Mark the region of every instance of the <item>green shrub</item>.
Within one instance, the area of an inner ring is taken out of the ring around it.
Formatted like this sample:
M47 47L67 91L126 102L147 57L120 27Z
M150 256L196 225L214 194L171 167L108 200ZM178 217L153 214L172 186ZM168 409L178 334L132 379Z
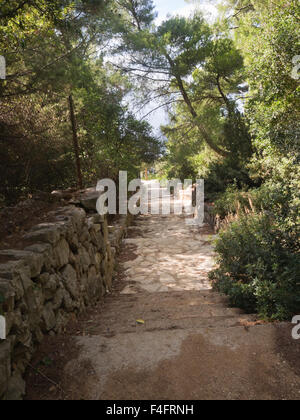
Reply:
M235 214L238 209L244 210L245 208L249 208L249 197L250 195L246 192L239 190L235 184L229 186L226 190L215 202L214 209L214 213L220 216L222 220L229 214Z
M214 288L228 295L233 306L240 307L248 312L258 312L261 317L276 320L290 319L295 314L300 312L300 292L299 288L300 278L300 267L299 238L293 237L293 240L288 240L289 233L285 230L280 228L270 214L252 214L241 216L239 220L232 223L226 230L221 232L216 243L216 250L219 256L219 267L210 274L214 282Z

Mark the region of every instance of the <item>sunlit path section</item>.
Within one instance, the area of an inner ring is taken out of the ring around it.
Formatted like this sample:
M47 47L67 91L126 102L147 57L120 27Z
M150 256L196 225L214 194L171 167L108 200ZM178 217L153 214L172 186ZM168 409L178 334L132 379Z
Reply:
M152 293L159 292L190 290L207 290L211 288L207 275L214 265L213 235L207 226L189 226L186 222L187 215L176 215L172 213L168 215L162 215L162 209L168 207L168 201L171 200L171 210L179 201L186 205L189 197L182 197L176 201L162 187L159 192L159 199L152 201L152 206L160 209L160 214L140 216L135 226L130 229L134 237L126 239L125 243L136 247L135 253L138 257L134 260L124 263L126 280L133 283L124 287L123 294L130 294L135 293L137 289L142 289ZM157 188L157 183L149 180L148 185L149 200L151 195L158 196L157 191L153 195L153 190Z

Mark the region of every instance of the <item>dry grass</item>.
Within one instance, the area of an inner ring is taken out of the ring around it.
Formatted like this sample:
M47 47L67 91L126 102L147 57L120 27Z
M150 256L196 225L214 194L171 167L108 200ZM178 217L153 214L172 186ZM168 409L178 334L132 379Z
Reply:
M239 220L241 216L253 214L257 213L257 211L255 207L251 198L252 197L248 197L249 207L246 206L242 207L241 203L238 201L236 205L236 208L234 212L230 212L223 220L218 214L216 217L216 231L225 230L227 229L230 224L234 222Z

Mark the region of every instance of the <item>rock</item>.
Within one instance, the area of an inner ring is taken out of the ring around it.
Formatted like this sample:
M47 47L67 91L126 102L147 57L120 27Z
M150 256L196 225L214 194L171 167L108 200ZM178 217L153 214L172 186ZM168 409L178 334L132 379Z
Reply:
M39 344L41 344L43 342L44 336L40 328L38 327L37 327L34 332L34 340Z
M99 197L101 193L96 191L96 189L95 188L91 188L82 194L80 198L80 202L84 209L88 211L92 211L96 212L96 205Z
M45 202L52 203L57 200L56 199L56 198L49 193L47 192L41 191L37 191L33 194L32 199L36 201L41 201Z
M62 306L64 298L64 289L60 288L56 291L52 304L54 310L56 311L57 310Z
M19 261L13 262L14 261L4 264L0 264L0 278L8 280L10 285L13 289L15 293L16 300L20 300L24 295L24 286L26 287L26 281L24 284L21 274L22 274L24 279L29 277L30 282L30 268L25 265L23 261ZM27 284L28 286L28 281Z
M100 269L100 267L102 259L102 255L98 252L96 253L95 254L95 258L96 268L99 269Z
M76 272L72 266L68 265L63 269L62 274L63 282L67 290L75 300L79 298L79 293L77 276Z
M46 286L50 278L50 274L48 273L43 273L42 276L41 274L37 280L39 284L40 283L42 286Z
M13 312L6 314L6 319L7 337L9 334L11 329L13 328L17 333L21 331L24 326L23 323L23 317L20 309L19 308Z
M72 266L75 266L76 264L76 258L73 252L71 251L70 250L69 261Z
M125 270L131 268L133 265L133 261L128 261L122 264L122 265Z
M49 302L44 308L42 313L42 317L44 321L44 325L43 325L46 331L47 332L48 332L54 328L56 323L56 318L51 304Z
M117 248L113 247L111 247L111 256L114 261L115 261L115 258L117 254Z
M38 277L40 273L44 263L42 255L38 253L34 253L27 250L22 251L18 250L3 250L5 251L0 251L0 256L4 256L12 260L24 260L25 263L30 267L31 273L31 277L33 278Z
M93 223L93 218L89 217L88 219L87 217L87 227L89 231L92 227L93 229L94 221Z
M14 349L14 362L18 357L18 359L22 358L23 360L27 357L28 353L32 347L32 334L30 330L29 320L25 318L25 322L24 320L24 316L20 317L22 318L15 318L15 322L14 327L17 330L16 335L16 344L18 344L17 349ZM22 323L20 323L20 320L22 320Z
M83 243L87 242L91 240L90 233L87 227L84 227L81 233L81 235L80 239L81 243Z
M1 277L6 279L10 280L14 279L19 272L20 270L24 269L25 266L23 261L10 261L4 264L0 264L0 273Z
M25 251L29 251L35 253L42 254L45 268L45 270L49 271L54 264L53 253L53 249L51 245L49 244L45 244L40 243L42 244L36 244L29 246L25 248Z
M69 246L67 242L63 237L57 244L54 250L54 257L56 265L59 269L68 264L69 260L70 250Z
M79 249L79 251L80 263L84 271L88 271L88 269L91 263L91 261L90 257L88 253L84 247L83 247Z
M91 261L91 265L95 265L96 263L95 258L95 254L96 254L93 246L90 242L89 245L86 249L89 255Z
M57 287L56 275L51 275L49 278L48 282L45 284L44 289L45 299L48 300L54 297Z
M92 221L93 219L93 224L96 225L97 223L100 227L100 224L104 222L105 218L105 216L97 214L96 214L92 216L91 217Z
M106 277L107 273L107 260L102 260L101 265L101 273L104 278Z
M101 225L99 224L94 224L93 227L96 233L100 232L101 230Z
M79 241L78 236L75 232L75 230L71 230L67 232L66 237L68 243L72 252L76 253L79 247Z
M176 282L173 276L167 273L162 273L160 276L160 282L164 285L172 284L176 283Z
M31 280L29 273L25 271L21 271L19 274L20 276L25 294L25 297L28 291L29 290L34 286L34 284Z
M28 234L24 235L24 239L28 241L35 242L44 242L52 244L56 244L60 238L60 232L59 228L57 228L56 224L44 224L43 227L36 228L30 231Z
M11 368L11 357L10 353L11 349L10 343L5 341L3 342L0 341L0 401L2 396L6 393L10 376Z
M105 244L109 243L108 242L108 224L106 219L105 219L102 225L102 231L104 239Z
M91 267L89 270L88 276L87 287L87 294L90 300L95 300L102 295L102 279L99 274L97 274L95 267Z
M65 313L63 311L59 311L57 316L56 321L55 332L59 334L63 331L63 329L66 324L67 317Z
M51 194L52 196L57 198L59 199L63 199L64 197L64 192L60 190L55 190L51 192Z
M76 305L75 304L71 298L70 294L65 290L64 289L63 296L63 305L64 307L67 312L71 312L75 309Z
M42 289L41 285L36 285L33 290L34 300L37 310L38 313L41 313L45 302L47 299L45 294L43 290Z
M8 386L5 399L8 401L15 401L22 400L25 394L25 387L26 385L20 373L14 373L12 377L10 379L8 383Z
M72 222L70 218L66 216L61 216L61 219L65 219L63 220L59 220L56 222L55 223L56 227L59 229L60 233L61 236L65 237L72 226Z
M9 312L14 310L15 302L15 298L16 294L10 282L6 279L1 279L0 277L0 310L2 306L2 311L5 312Z
M116 226L108 226L108 231L109 233L113 233L113 235L116 231Z
M37 244L31 245L25 248L25 250L42 254L48 253L52 248L53 247L49 244L46 244L41 243Z
M97 226L98 225L94 225L94 226L90 231L90 237L92 242L97 248L99 250L105 251L105 247L106 249L104 238L101 232L101 228L99 224L98 226L100 227L98 231L96 231L95 226Z
M81 230L86 218L86 212L82 209L75 207L71 207L70 209L69 207L66 214L70 215L72 222L72 223L77 234L80 235ZM66 212L65 209L64 212Z

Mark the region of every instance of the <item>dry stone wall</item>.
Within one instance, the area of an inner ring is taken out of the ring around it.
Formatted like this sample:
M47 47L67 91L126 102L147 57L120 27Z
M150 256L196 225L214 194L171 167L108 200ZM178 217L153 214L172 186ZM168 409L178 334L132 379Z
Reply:
M111 289L115 262L115 256L130 222L130 216L121 218L117 224L112 227L108 226L107 219L97 214L87 214L84 209L73 206L66 206L51 214L53 222L37 225L24 236L25 245L22 250L8 250L0 252L0 315L6 318L6 340L0 340L0 400L14 400L22 398L25 392L24 373L38 344L42 342L44 335L60 333L67 324L69 319L100 299Z

